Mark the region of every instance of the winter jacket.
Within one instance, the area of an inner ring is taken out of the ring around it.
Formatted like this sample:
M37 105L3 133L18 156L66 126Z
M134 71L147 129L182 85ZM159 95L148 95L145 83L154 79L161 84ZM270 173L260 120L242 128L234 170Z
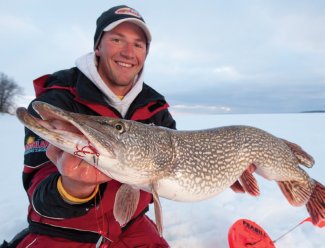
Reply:
M132 219L125 227L121 228L114 218L112 210L116 193L122 183L113 180L100 185L98 195L88 202L81 204L69 204L62 199L57 189L57 182L59 175L56 166L49 161L45 154L48 143L29 130L25 128L25 149L23 179L23 184L30 201L28 216L30 233L18 247L25 247L28 243L35 242L30 247L60 247L62 241L62 247L93 247L102 235L108 240L109 247L141 247L168 247L167 243L158 235L156 227L148 217L144 215L148 208L148 204L152 202L152 195L146 192L141 191L139 205ZM109 105L107 99L97 87L77 68L73 67L67 70L59 71L51 75L42 76L34 81L34 86L36 94L36 100L46 102L68 111L90 115L98 115L116 118L122 118L118 111ZM157 125L175 129L176 125L168 110L168 105L163 96L144 83L142 90L131 104L124 118L145 123L153 123ZM35 116L39 116L29 105L28 111Z

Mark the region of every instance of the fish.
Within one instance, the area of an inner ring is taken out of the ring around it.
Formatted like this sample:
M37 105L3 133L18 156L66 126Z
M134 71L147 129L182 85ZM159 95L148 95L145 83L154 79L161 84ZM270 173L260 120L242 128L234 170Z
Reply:
M123 183L116 195L113 214L122 227L131 219L138 203L140 190L152 193L157 227L161 236L163 231L162 210L159 197L167 198L174 201L189 202L199 201L211 198L229 188L238 193L247 193L253 196L260 196L260 189L254 174L259 175L266 179L275 181L291 206L305 206L315 226L325 220L325 188L323 184L310 177L300 165L311 168L315 162L312 156L303 150L299 145L273 135L261 129L255 127L242 125L225 126L200 130L176 130L135 121L69 112L44 102L35 101L31 105L41 118L34 117L23 107L17 108L16 115L23 125L53 145L88 162L113 179ZM61 128L57 128L59 122Z

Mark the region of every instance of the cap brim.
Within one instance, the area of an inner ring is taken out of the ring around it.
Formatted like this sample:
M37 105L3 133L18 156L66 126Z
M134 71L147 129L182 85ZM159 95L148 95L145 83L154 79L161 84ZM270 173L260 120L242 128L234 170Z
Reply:
M112 23L107 26L103 29L103 33L105 31L110 31L116 27L120 24L124 22L130 22L135 24L141 28L144 32L146 36L147 40L147 43L150 43L152 39L151 34L148 28L144 22L140 20L133 18L125 18L120 20L119 20Z

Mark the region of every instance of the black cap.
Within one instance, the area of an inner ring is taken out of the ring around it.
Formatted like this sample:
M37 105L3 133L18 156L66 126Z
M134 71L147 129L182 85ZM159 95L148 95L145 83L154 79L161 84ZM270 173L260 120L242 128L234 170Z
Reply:
M121 23L126 21L131 22L139 26L144 32L146 36L147 40L147 44L149 45L151 41L151 34L144 20L140 14L136 10L125 5L121 5L112 8L102 13L99 17L96 22L96 31L94 37L94 49L96 49L98 45L101 38L103 32L111 30Z

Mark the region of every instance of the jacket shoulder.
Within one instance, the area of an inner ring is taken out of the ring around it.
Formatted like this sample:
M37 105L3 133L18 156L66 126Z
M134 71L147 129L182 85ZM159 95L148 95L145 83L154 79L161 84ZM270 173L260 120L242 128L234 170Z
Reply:
M164 96L148 85L144 83L143 85L143 89L141 93L148 99L152 99L153 98L155 100L159 100L166 101Z
M58 71L52 74L47 74L42 76L38 78L33 81L34 87L35 92L37 97L44 93L46 91L50 89L58 88L65 89L70 89L75 87L77 79L81 72L75 67L74 67L70 69L62 70Z
M168 109L169 105L166 100L164 96L148 85L144 83L142 92L139 95L135 102L138 102L141 107L141 103L146 107L142 108L138 108L136 112L138 116L133 115L133 119L145 123L152 123L156 125L176 129L176 123ZM144 117L147 116L147 118Z
M67 86L74 86L77 78L80 73L79 69L75 67L72 68L63 70L62 70L55 72L52 74L47 75L44 84L45 87L50 87L54 85ZM36 82L34 81L39 80L37 79L33 81Z

